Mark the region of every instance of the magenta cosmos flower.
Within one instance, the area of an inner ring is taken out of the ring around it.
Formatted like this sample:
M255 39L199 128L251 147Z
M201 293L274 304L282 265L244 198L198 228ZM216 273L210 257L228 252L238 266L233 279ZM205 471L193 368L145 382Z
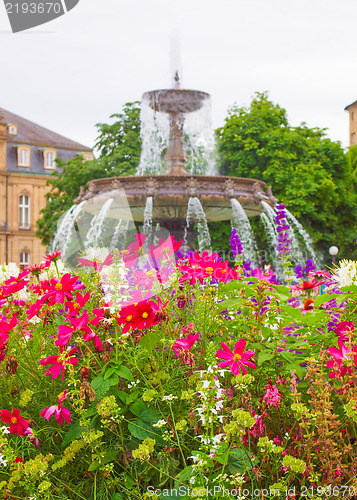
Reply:
M248 359L255 355L254 351L248 350L244 352L246 345L246 340L241 339L234 345L234 354L231 350L226 344L222 342L220 346L224 349L220 349L216 352L216 356L224 360L223 362L219 363L218 367L225 368L230 367L230 368L234 376L238 375L242 371L245 375L247 372L244 366L248 366L256 369L256 365Z
M42 365L52 365L45 373L46 376L51 375L51 379L53 380L59 376L62 372L62 380L64 380L65 371L67 363L75 367L78 363L78 359L72 356L79 348L75 347L68 352L66 350L64 353L64 349L61 345L60 349L61 355L52 355L47 358L39 360Z
M326 364L328 368L338 368L329 374L329 378L336 378L343 377L347 372L351 375L355 369L351 366L346 366L346 364L351 364L351 359L353 359L355 367L357 364L357 345L353 346L351 351L343 342L340 337L338 340L338 345L340 349L333 347L326 349L333 358L334 359L328 360Z
M181 358L185 364L192 365L193 363L193 355L190 350L194 344L199 338L199 333L195 334L197 335L190 334L185 338L180 338L176 339L174 344L173 344L172 348L176 356Z
M48 420L54 415L59 425L62 425L65 420L68 425L71 421L70 415L70 411L62 406L63 401L67 398L67 390L66 390L58 396L58 405L49 407L41 411L41 416Z

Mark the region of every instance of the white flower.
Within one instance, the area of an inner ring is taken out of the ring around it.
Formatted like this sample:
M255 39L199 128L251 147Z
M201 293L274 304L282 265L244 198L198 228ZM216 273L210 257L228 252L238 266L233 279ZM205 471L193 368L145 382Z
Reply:
M168 423L163 419L161 420L160 420L155 424L151 425L154 427L160 428L166 425Z
M218 434L212 438L212 441L214 445L215 445L221 442L223 435L224 434Z
M190 456L187 458L191 458L195 464L199 459L199 456L197 455L192 455L194 456Z
M164 396L162 399L164 400L171 401L175 399L178 399L177 396L175 396L171 394L170 395Z
M0 454L0 464L4 466L5 468L7 465L7 461L2 454L1 456Z
M193 477L195 476L191 477L189 482L191 483L189 484L195 484L195 477Z
M1 431L2 429L3 434L8 434L10 433L9 429L5 426L4 426L0 427Z
M338 283L340 287L353 285L357 283L357 262L352 260L348 260L344 259L339 262L339 267L335 268L334 277Z
M209 388L210 384L211 383L207 380L203 380L202 385L202 389L204 389Z

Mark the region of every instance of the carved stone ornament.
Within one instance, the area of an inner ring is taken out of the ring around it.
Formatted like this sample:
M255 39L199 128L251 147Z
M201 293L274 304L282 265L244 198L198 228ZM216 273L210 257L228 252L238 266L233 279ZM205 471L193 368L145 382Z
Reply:
M147 179L145 183L145 192L146 196L153 196L157 195L158 191L158 184L157 180L151 177Z
M235 196L235 184L233 180L229 179L225 181L224 186L224 192L226 197L230 199L234 198Z
M271 185L269 185L266 192L272 204L274 205L278 203L278 199L274 196L272 192L272 188Z
M114 178L111 183L111 186L110 187L114 190L119 189L123 189L123 186L121 182L116 178Z
M264 199L264 192L263 192L261 184L259 182L255 182L252 186L252 190L254 198L260 200Z
M196 179L192 177L186 182L186 191L189 197L196 197L197 195L198 188L199 188L197 179Z

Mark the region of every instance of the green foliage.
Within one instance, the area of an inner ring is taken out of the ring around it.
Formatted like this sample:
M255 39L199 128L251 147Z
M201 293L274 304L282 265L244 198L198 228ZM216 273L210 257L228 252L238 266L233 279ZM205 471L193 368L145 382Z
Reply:
M335 243L340 249L340 257L357 255L355 241L355 229L357 220L356 175L357 153L354 148L346 155L340 143L332 141L326 137L326 129L309 128L303 123L296 128L289 125L286 111L268 99L267 93L257 93L248 108L235 106L230 109L224 126L217 130L217 135L222 164L222 174L260 179L272 186L274 195L287 206L309 232L319 248L325 256L330 245Z
M99 154L98 159L83 162L83 157L77 156L66 162L57 161L57 167L47 182L47 185L51 186L51 191L46 195L47 205L41 212L41 217L37 222L36 236L40 238L45 246L49 244L57 228L57 222L61 215L73 205L73 201L78 197L81 187L86 188L88 182L96 178L113 177L123 175L133 175L139 162L141 146L140 131L140 102L126 103L121 114L114 114L109 118L117 120L112 124L97 124L99 134L95 146Z

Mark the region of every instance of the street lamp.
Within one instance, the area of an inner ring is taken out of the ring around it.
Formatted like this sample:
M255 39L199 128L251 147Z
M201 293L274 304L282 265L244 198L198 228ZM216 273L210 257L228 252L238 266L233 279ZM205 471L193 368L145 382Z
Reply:
M332 257L332 261L335 265L336 261L336 255L337 255L339 251L338 247L334 246L331 246L329 249L329 253Z

